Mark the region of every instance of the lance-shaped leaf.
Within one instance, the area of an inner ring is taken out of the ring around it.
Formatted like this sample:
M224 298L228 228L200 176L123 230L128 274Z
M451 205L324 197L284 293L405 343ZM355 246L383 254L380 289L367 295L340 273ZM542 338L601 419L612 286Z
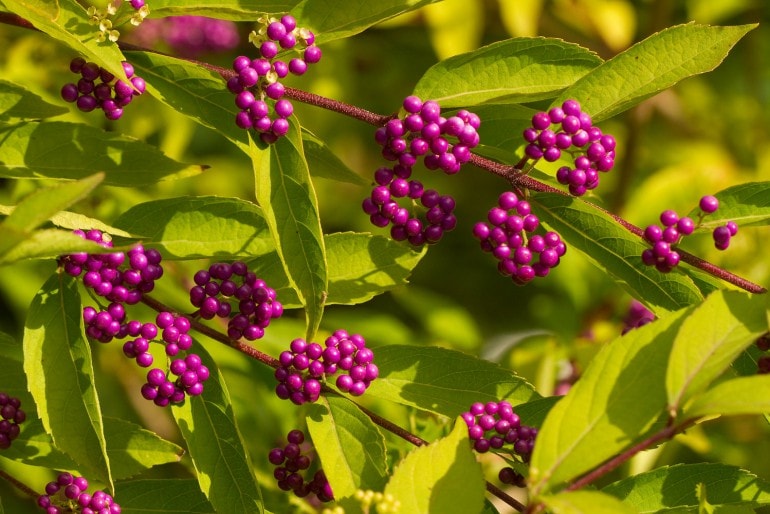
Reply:
M539 432L531 460L530 475L531 487L536 494L550 490L590 470L639 440L666 409L665 367L675 335L689 310L683 310L630 332L606 345L592 360L585 372L568 393L550 410Z
M600 64L602 60L594 53L578 45L565 42L559 39L538 37L534 38L515 38L490 44L468 53L455 56L440 62L428 69L415 87L414 94L425 100L431 99L439 102L444 107L470 106L485 103L524 103L553 97Z
M612 58L590 72L561 94L554 104L559 104L569 98L578 99L584 111L590 114L595 122L611 117L672 86L683 79L712 70L721 63L735 43L757 25L718 27L691 23L668 28L651 36Z
M690 276L675 272L664 274L642 263L641 254L647 247L639 237L635 236L622 227L606 213L578 198L552 193L537 193L532 195L535 211L540 219L558 233L566 241L569 250L573 248L581 251L596 265L607 272L635 298L644 298L647 306L657 314L675 310L702 301L702 295ZM568 253L564 258L570 258Z
M217 366L209 354L200 346L196 344L195 351L210 371L210 376L204 385L204 392L201 396L188 397L182 406L172 406L172 413L186 442L197 476L199 487L218 514L264 513L260 490L253 474L249 456L236 422L229 393Z
M90 24L86 9L74 0L2 0L8 10L32 23L36 28L50 36L54 40L68 45L79 54L103 67L117 77L127 80L121 62L125 60L117 45L111 41L98 42L96 38L98 31L98 26Z
M368 186L370 182L359 175L352 170L346 165L342 161L321 139L308 131L303 129L302 134L303 145L306 158L310 168L310 172L313 176L361 186Z
M115 497L119 502L123 512L135 514L215 514L216 512L201 491L197 481L193 479L142 479L120 482L116 483Z
M204 126L215 130L232 142L245 153L249 147L247 132L236 125L235 120L238 110L234 102L234 95L227 90L225 80L219 73L182 59L146 52L132 51L126 53L137 72L146 82L148 91L160 101Z
M766 225L770 223L770 182L752 182L729 187L713 195L719 200L719 206L716 212L704 217L700 227L704 230L710 231L719 226L729 221L734 221L741 227L753 225ZM700 208L695 208L688 215L694 219L701 213Z
M695 394L701 392L735 360L739 354L767 330L766 310L768 301L763 297L736 291L717 291L709 296L683 323L674 343L669 362L666 377L666 384L669 406L673 413Z
M261 150L252 141L250 149L254 169L258 204L262 206L264 215L273 238L276 249L289 279L305 309L307 328L306 339L311 341L320 323L327 293L328 274L325 248L315 190L309 175L308 166L303 153L302 142L298 125L292 120L288 135L281 138L267 149Z
M635 514L638 512L634 508L621 502L614 497L597 491L577 491L573 492L565 492L550 496L537 497L537 501L547 506L549 512L553 514Z
M65 254L80 252L100 253L104 251L104 248L91 241L87 241L71 232L57 229L40 229L28 234L10 230L0 225L0 240L5 241L16 239L21 241L0 257L0 264L6 264L29 259L52 258Z
M703 416L718 415L763 414L770 413L770 376L763 374L732 379L718 384L701 395L695 397L689 406L685 408L683 416L687 418L695 418Z
M81 179L99 172L105 172L104 184L119 186L138 186L156 183L171 176L181 177L199 173L206 167L181 163L168 157L153 146L126 136L108 132L83 124L63 122L44 122L0 126L0 155L4 156L0 163L0 177L15 178L49 178L67 180Z
M385 441L377 426L353 403L345 398L334 395L324 396L321 403L311 406L306 419L308 428L314 447L320 458L336 499L352 496L357 489L381 491L387 480L387 465Z
M89 477L107 484L112 484L100 405L96 391L90 347L83 334L81 303L75 280L65 275L54 274L42 287L33 300L26 319L24 334L24 368L28 381L28 385L37 406L39 415L57 447L69 455Z
M5 80L0 80L0 122L6 122L12 120L31 120L45 118L60 115L69 111L66 108L49 103L45 101L39 96L16 84Z
M184 259L210 257L229 259L262 256L275 250L262 209L254 203L235 198L200 196L196 197L181 197L151 201L139 204L127 210L114 222L115 226L138 237L143 237L145 242L162 248L166 257L173 259Z
M385 489L385 494L390 494L401 503L401 511L413 514L446 513L454 512L466 514L479 514L484 506L484 479L480 465L476 461L468 437L467 426L460 418L448 436L416 449L399 463Z
M468 410L473 403L506 400L515 405L540 398L531 385L511 371L502 368L496 364L459 352L436 347L425 347L390 345L375 349L375 360L380 372L378 379L372 382L366 394L374 396L450 417L455 417Z
M641 514L649 514L670 509L698 508L699 502L696 492L697 484L706 484L708 502L715 506L738 505L757 507L770 504L770 484L745 470L719 463L699 463L666 466L644 473L629 477L604 487L601 491L622 500L624 504L632 506Z
M119 418L104 417L104 429L111 469L116 480L129 478L154 466L180 461L184 452L182 448L171 442L163 439L152 431L147 430L136 424Z
M379 0L375 2L367 0L303 0L290 12L298 19L298 26L306 27L312 30L316 35L316 41L321 43L352 36L361 32L373 25L402 14L435 2L439 0Z
M150 14L153 18L157 17L195 15L221 19L240 21L253 21L267 13L274 14L279 14L287 12L297 5L300 0L213 0L197 1L193 3L180 2L176 0L153 0Z

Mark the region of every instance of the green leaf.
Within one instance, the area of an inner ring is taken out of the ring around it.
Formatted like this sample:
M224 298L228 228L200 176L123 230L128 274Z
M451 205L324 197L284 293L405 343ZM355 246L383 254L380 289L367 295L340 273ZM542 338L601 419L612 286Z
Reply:
M253 203L241 199L206 196L197 196L155 200L136 205L126 211L114 222L114 226L144 239L144 243L163 248L164 257L172 259L184 259L214 257L224 260L260 256L275 250L262 209Z
M317 43L322 43L355 35L376 24L399 15L435 2L439 0L379 0L375 2L367 0L304 0L291 10L291 14L296 17L298 26L310 28L315 34Z
M201 491L197 481L193 479L144 479L119 482L116 484L115 495L116 499L120 504L124 514L212 514L216 512Z
M717 415L762 414L770 413L770 376L766 375L751 376L735 378L718 384L701 395L695 397L690 405L684 409L684 418L695 418L704 416Z
M328 292L328 276L326 255L315 190L309 175L308 165L304 157L299 129L293 118L288 135L280 139L265 150L260 150L252 140L250 149L254 168L258 204L262 206L277 251L289 279L305 309L307 328L306 340L312 340L319 326Z
M20 120L31 120L57 116L68 112L67 108L48 103L39 96L12 82L0 79L0 122Z
M548 512L555 514L633 514L638 513L634 508L619 501L613 497L601 492L593 491L575 491L573 492L565 492L550 496L544 496L536 499L548 507Z
M661 273L652 267L643 264L641 258L642 251L647 248L642 239L632 234L622 227L605 212L579 198L553 193L535 193L531 198L539 218L559 234L568 246L568 251L573 248L581 251L599 268L605 270L634 297L645 299L646 306L658 315L700 302L703 297L690 277L678 272ZM564 259L570 258L567 252Z
M247 131L236 126L235 120L238 110L234 102L234 95L227 89L225 80L219 73L182 59L148 52L131 51L126 53L137 74L144 78L147 84L147 90L160 101L200 124L215 130L232 142L244 152L248 153L249 145Z
M72 180L81 179L99 172L105 172L104 185L137 186L156 183L171 176L180 177L200 173L205 167L177 162L166 156L153 146L126 136L108 132L83 124L63 122L43 122L39 123L26 123L10 126L0 126L0 155L4 156L0 164L0 177L15 178L48 178Z
M19 242L13 248L0 257L0 265L29 259L50 258L55 258L61 255L76 252L89 252L94 253L103 252L103 248L92 242L79 237L69 231L54 229L46 229L38 230L28 234L10 230L0 225L0 241L5 241L15 237Z
M313 441L313 445L321 460L325 472L337 500L353 495L357 489L380 491L388 479L385 440L376 425L362 412L358 406L345 398L334 395L327 395L317 404L311 406L306 417L308 431Z
M389 345L375 349L375 362L380 370L379 378L372 382L366 394L454 418L467 411L474 402L482 402L506 400L515 406L540 397L532 386L512 371L504 369L493 363L456 351L435 347Z
M719 201L719 207L717 211L704 217L700 227L704 230L710 231L718 226L723 225L728 221L734 221L741 227L755 225L770 225L770 182L753 182L738 185L722 190L714 195ZM699 208L695 208L687 215L696 220L701 212Z
M347 232L323 235L328 264L328 295L326 299L326 305L336 304L351 305L363 303L375 296L407 283L407 278L425 254L425 248L418 252L408 246L396 242L389 238L363 233ZM295 291L290 284L276 252L248 262L249 268L276 290L279 298L285 308L297 308L302 306Z
M478 132L484 148L500 149L507 153L508 160L518 159L515 154L520 148L523 142L522 132L531 125L531 118L538 110L515 104L487 104L476 106L473 110L482 120ZM480 149L474 151L487 153L489 150Z
M349 305L362 303L397 286L406 284L410 274L425 254L425 248L417 252L409 246L395 242L390 238L368 234L347 232L327 235L324 237L328 264L328 297L326 303L345 304Z
M80 468L95 480L111 485L112 477L109 465L100 405L95 389L94 376L90 347L83 334L81 303L76 281L68 276L54 274L42 287L32 301L25 324L23 345L24 349L24 367L30 391L37 405L39 415L57 447L66 453L79 464Z
M550 411L539 431L530 466L530 484L535 493L550 490L588 471L642 438L666 408L665 367L675 335L689 310L682 310L625 334L604 346L592 360L585 372L568 393Z
M732 46L757 25L718 27L690 23L666 29L651 36L612 58L584 76L559 96L554 105L571 98L579 101L583 110L591 115L594 122L609 118L672 86L684 78L714 70L727 55Z
M121 64L125 60L116 43L107 41L100 43L96 41L98 27L89 23L86 9L73 0L58 0L54 2L47 0L2 0L7 9L32 23L36 28L49 35L54 40L68 45L80 55L106 69L117 77L127 80L126 76Z
M158 17L196 15L238 21L254 21L266 13L279 14L289 12L300 0L215 0L197 1L193 4L181 2L177 0L152 0L150 16L154 18Z
M50 187L37 190L26 197L19 203L3 222L2 226L24 231L31 231L45 222L54 215L87 196L91 192L104 180L104 173L99 173L75 182L60 184ZM2 243L0 243L0 253L2 253Z
M152 431L147 430L136 424L119 418L104 417L104 430L107 443L107 451L113 476L117 480L131 477L145 470L158 465L180 461L184 451L181 447L169 441L163 439Z
M763 297L736 291L717 291L705 299L683 323L675 340L668 365L666 384L669 406L673 414L692 396L702 391L734 361L740 353L755 341L759 336L767 331L767 321L765 316L767 300Z
M340 160L337 156L322 140L303 128L302 133L302 138L305 154L310 170L311 175L318 177L345 183L363 186L370 186L370 181L365 179L352 170Z
M515 411L520 416L522 423L530 426L541 427L548 414L557 402L561 400L562 396L550 396L533 400L516 406Z
M236 423L229 392L216 364L208 353L199 345L195 345L195 351L210 371L210 377L205 383L203 395L187 398L184 404L171 406L172 413L188 446L200 488L218 514L264 513L260 490L253 474L248 453Z
M534 38L515 38L490 44L468 53L455 56L440 62L428 69L416 85L413 93L424 100L433 99L445 107L470 106L485 103L524 103L553 97L603 62L595 53L578 45L565 42L559 39L538 37Z
M709 503L716 506L727 505L746 505L755 507L770 504L770 484L760 479L754 474L736 467L718 463L698 463L696 464L681 464L663 467L620 480L603 488L603 492L621 499L625 504L635 507L640 514L654 513L662 510L687 507L694 508L700 504L696 495L696 485L703 484L707 485Z
M393 495L401 504L401 512L407 512L411 514L450 513L477 514L483 510L485 486L481 466L477 463L470 444L467 427L461 419L456 421L453 430L448 436L416 449L404 458L396 468L384 492Z

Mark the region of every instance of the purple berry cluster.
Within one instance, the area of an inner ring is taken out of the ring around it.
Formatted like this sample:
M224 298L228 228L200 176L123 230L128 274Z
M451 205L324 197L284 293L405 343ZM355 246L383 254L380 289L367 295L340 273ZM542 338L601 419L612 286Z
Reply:
M322 52L314 43L315 39L314 33L304 28L298 28L294 17L287 14L279 19L263 19L263 28L258 32L251 32L250 41L258 48L260 56L254 59L242 55L235 58L232 69L238 74L228 80L227 89L236 95L235 102L240 111L236 116L236 124L243 129L255 129L264 143L270 144L287 134L290 125L288 119L293 112L293 106L290 101L283 99L286 87L279 81L290 73L299 76L306 72L309 64L314 64L320 61ZM281 51L298 51L298 56L286 61L278 58ZM274 102L272 113L268 100Z
M280 366L275 370L275 377L278 382L276 386L276 395L282 399L288 399L297 405L315 402L320 396L321 382L324 378L343 370L336 378L336 384L339 389L354 396L360 396L364 393L372 381L378 377L379 371L373 361L374 355L371 349L366 347L365 339L359 334L350 334L344 330L337 330L325 340L325 348L317 343L309 343L302 339L295 339L290 344L290 349L281 353L279 357Z
M491 253L498 261L498 269L503 275L510 276L516 284L522 285L537 277L546 277L552 268L558 265L562 256L566 253L566 246L557 233L549 231L542 235L532 234L539 226L539 219L532 213L529 202L519 199L514 192L509 191L501 194L498 199L498 205L489 210L487 217L488 222L477 222L473 229L473 236L479 240L482 250Z
M172 360L169 367L170 375L159 368L154 368L148 371L146 383L141 387L141 393L144 398L153 402L160 407L184 402L186 395L195 396L202 394L204 387L204 383L209 377L210 373L208 368L202 362L198 355L190 353L185 357Z
M520 419L509 402L504 400L499 402L477 403L471 405L470 410L461 415L468 427L469 437L473 443L473 449L480 453L484 453L492 449L501 449L507 444L513 446L512 451L520 456L524 462L528 461L534 445L537 434L537 428L522 425Z
M20 432L19 425L26 420L26 414L21 408L21 403L19 399L11 396L3 392L0 392L0 450L9 448L13 440L17 438Z
M85 478L66 473L59 474L56 480L48 483L45 488L45 494L38 497L37 504L48 514L62 514L68 512L78 512L82 514L121 514L121 506L114 501L112 496L102 491L97 491L92 494L87 492L89 485Z
M627 313L623 321L622 335L634 329L645 325L655 320L655 315L640 302L636 300L632 300Z
M526 478L511 467L505 467L500 470L498 474L498 478L503 484L507 484L512 485L516 487L522 488L526 487Z
M441 116L441 109L437 102L420 100L417 96L409 96L403 101L404 117L391 119L375 132L375 139L382 147L382 154L388 161L398 161L392 168L381 167L375 171L374 179L376 184L370 196L363 201L362 208L375 226L384 227L391 225L391 237L398 241L408 240L414 246L437 243L445 232L455 228L457 221L454 215L455 201L450 195L441 195L433 189L425 189L421 182L411 178L413 167L421 157L426 168L433 170L441 169L447 174L455 174L471 156L471 149L478 145L480 120L477 115L466 110L461 110L448 118ZM423 217L410 213L409 207L419 202L425 210ZM399 204L401 198L407 206Z
M318 469L311 480L306 483L301 472L307 470L311 463L310 458L302 453L301 445L305 442L305 434L300 430L296 429L289 432L287 436L288 443L282 448L273 448L268 455L269 462L276 466L274 473L279 488L285 491L293 491L296 496L305 497L312 493L316 495L321 502L328 502L334 500L333 493L323 470Z
M701 224L704 217L715 212L718 208L718 200L713 196L708 195L701 198L699 202L700 211L697 222L688 217L679 218L678 214L672 210L667 210L661 213L660 218L662 226L656 225L650 225L644 229L644 239L653 246L644 250L641 257L645 265L652 266L664 273L672 271L680 261L680 254L673 247L679 244L684 237L693 233ZM728 249L731 237L737 234L738 228L735 222L729 221L725 225L715 228L712 233L716 249L723 250Z
M83 273L83 284L97 295L110 301L132 305L139 302L143 294L153 290L155 281L163 275L163 269L161 265L162 256L157 250L144 248L140 243L126 253L120 252L97 254L79 253L62 256L60 261L65 272L71 276L78 277ZM112 241L99 230L76 230L72 232L83 238L94 242L106 248L112 248Z
M171 16L166 18L156 19L148 19L135 31L131 35L131 40L140 46L152 47L162 41L177 55L188 57L197 57L203 54L229 51L237 47L239 43L239 37L238 28L235 22L200 16Z
M70 71L81 74L81 79L76 83L69 83L64 85L61 90L61 95L64 100L71 103L75 103L78 109L84 112L90 112L97 108L102 109L107 119L116 120L122 116L124 107L130 103L134 97L142 94L146 89L145 81L140 77L135 75L133 66L127 62L121 63L131 83L116 79L114 75L100 67L96 63L88 62L80 56L72 60L70 64Z
M276 298L276 291L266 285L265 281L256 277L254 273L249 271L245 263L238 261L231 264L225 263L214 263L206 270L200 270L194 276L195 285L190 289L190 302L199 309L198 313L202 319L211 319L215 317L230 318L228 324L228 337L234 340L242 338L252 341L263 337L265 328L269 325L272 319L280 317L283 312L283 306ZM237 300L238 310L234 314L230 299Z
M770 374L770 355L765 354L758 358L757 363L757 374ZM758 338L755 342L756 347L763 352L768 352L770 349L770 332L767 332Z
M535 161L542 158L550 163L562 158L562 152L569 152L574 159L574 167L564 166L558 169L556 177L560 184L568 185L571 195L581 196L599 185L599 173L611 170L614 165L616 141L613 136L603 134L599 128L592 125L591 117L581 110L580 104L574 99L564 101L561 107L554 107L547 111L539 112L532 116L532 126L524 130L523 135L528 144L525 148L526 157Z

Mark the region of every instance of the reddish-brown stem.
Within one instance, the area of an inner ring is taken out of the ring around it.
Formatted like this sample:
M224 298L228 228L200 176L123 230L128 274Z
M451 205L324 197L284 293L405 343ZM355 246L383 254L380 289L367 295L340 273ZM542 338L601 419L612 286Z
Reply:
M0 476L15 487L27 495L31 496L32 498L36 498L42 494L32 489L28 486L9 474L3 470L0 470Z

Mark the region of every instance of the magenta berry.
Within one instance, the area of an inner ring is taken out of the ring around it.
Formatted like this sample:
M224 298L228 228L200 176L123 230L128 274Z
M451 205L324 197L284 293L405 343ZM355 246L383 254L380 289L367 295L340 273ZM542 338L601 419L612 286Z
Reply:
M4 392L0 392L0 450L8 449L13 441L20 435L20 424L26 420L26 415L25 411L21 409L21 402L18 398L10 396Z
M87 492L89 484L85 478L67 473L60 473L55 480L48 483L45 488L45 494L40 495L37 500L37 504L47 513L80 512L84 513L117 514L121 512L120 505L115 502L112 496L103 491L96 491L91 494Z
M473 226L473 236L479 240L483 251L491 253L498 261L498 269L501 274L511 277L514 283L522 285L537 277L544 277L560 262L560 258L566 253L566 246L556 232L548 232L543 235L534 234L539 226L539 219L532 212L528 201L520 200L514 192L509 191L501 194L498 199L498 205L488 211L487 222L480 222Z
M75 103L80 111L89 112L97 108L101 108L108 119L117 121L122 115L123 111L122 107L128 104L134 96L142 94L146 88L146 84L142 78L134 75L134 68L127 61L122 64L131 84L118 80L111 74L94 63L87 62L79 57L72 60L70 64L70 70L82 76L77 85L72 83L64 85L61 90L61 95L64 100L71 103ZM96 83L97 78L101 83Z
M612 136L603 134L599 128L592 125L590 116L580 110L580 104L574 100L567 100L559 107L553 107L549 111L536 113L532 118L532 125L523 132L524 140L529 143L525 148L526 158L536 161L542 158L550 163L559 160L565 151L575 148L571 153L574 158L574 167L563 166L558 169L556 176L558 182L567 186L572 195L581 196L599 185L599 173L610 171L614 165L616 141Z
M290 125L286 119L292 115L294 109L290 101L283 99L286 89L280 81L289 74L302 75L307 71L308 65L320 62L321 50L314 43L315 37L311 31L296 27L296 21L291 15L284 15L281 19L263 20L263 29L251 33L250 40L259 50L260 58L252 60L245 56L238 56L233 63L233 69L238 75L228 81L227 89L237 95L236 104L241 111L236 115L236 126L245 129L253 129L264 144L271 144L288 133ZM293 57L287 62L278 58L282 50L300 53L301 56ZM247 102L242 95L248 91L258 101Z
M520 419L509 402L504 400L499 402L474 403L469 410L461 415L468 428L470 440L474 450L480 453L486 453L492 449L499 450L505 448L508 444L507 452L517 454L524 462L528 462L537 437L537 428L522 425Z
M313 493L322 502L328 502L334 499L333 494L325 475L321 469L317 469L309 481L305 481L305 475L312 462L310 457L304 453L312 448L306 440L303 431L295 429L287 434L287 444L282 448L273 448L268 454L268 461L275 466L274 476L280 489L293 492L296 496L304 498Z

